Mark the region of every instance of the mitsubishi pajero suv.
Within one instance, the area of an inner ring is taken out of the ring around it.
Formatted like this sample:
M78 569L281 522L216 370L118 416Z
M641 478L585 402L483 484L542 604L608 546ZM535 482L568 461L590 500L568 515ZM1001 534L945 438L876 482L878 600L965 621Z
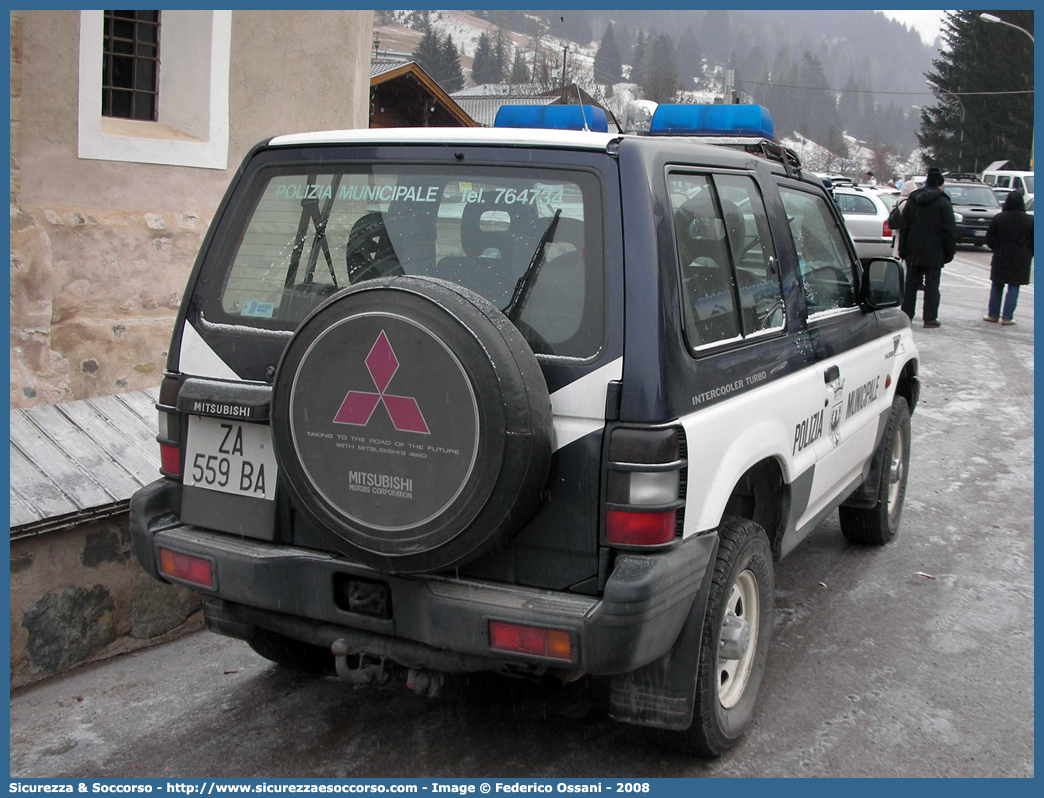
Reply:
M235 175L204 241L177 318L158 406L162 477L133 497L131 519L135 554L150 575L202 593L206 625L285 666L335 670L353 685L402 678L419 694L437 693L445 673L492 671L523 677L606 677L612 717L653 728L670 746L717 756L738 741L750 723L771 645L774 564L834 511L847 539L862 544L886 544L899 530L910 457L910 416L918 399L918 354L901 304L901 266L888 258L860 263L837 209L816 178L804 179L797 156L774 142L768 112L759 106L660 106L644 132L609 133L604 112L589 106L502 109L495 129L387 129L283 135L256 145Z

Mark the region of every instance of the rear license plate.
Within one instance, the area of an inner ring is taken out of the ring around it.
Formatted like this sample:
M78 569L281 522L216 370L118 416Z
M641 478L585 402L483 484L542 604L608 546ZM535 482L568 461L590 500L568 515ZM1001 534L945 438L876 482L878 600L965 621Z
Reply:
M186 454L185 484L211 490L274 501L277 469L269 426L201 416L190 416Z

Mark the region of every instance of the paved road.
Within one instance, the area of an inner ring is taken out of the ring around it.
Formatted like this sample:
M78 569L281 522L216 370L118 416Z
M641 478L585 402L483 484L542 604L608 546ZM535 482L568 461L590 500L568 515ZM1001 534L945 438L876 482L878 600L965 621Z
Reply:
M776 626L756 723L739 747L719 760L693 759L657 750L635 729L614 724L605 714L605 684L587 680L556 691L490 677L452 678L440 696L426 701L397 688L385 692L355 691L334 680L288 674L260 659L243 644L203 633L18 692L11 701L11 775L16 776L140 777L713 777L718 776L1033 777L1033 289L1024 288L1013 328L981 322L988 291L988 253L963 250L944 273L940 330L914 329L922 355L922 401L914 417L911 477L901 536L885 549L864 549L845 544L833 516L777 567Z

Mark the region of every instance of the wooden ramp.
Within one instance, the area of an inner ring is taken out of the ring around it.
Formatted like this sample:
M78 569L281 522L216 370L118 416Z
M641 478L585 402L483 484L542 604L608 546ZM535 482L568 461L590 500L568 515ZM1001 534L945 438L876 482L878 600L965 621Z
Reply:
M40 534L125 511L133 492L159 477L159 447L156 441L158 387L154 389L10 411L10 522L12 539Z

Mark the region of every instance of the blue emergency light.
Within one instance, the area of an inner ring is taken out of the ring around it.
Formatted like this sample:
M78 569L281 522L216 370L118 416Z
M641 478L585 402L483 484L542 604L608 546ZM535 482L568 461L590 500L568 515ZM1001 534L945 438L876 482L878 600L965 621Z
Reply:
M608 132L608 122L604 110L590 105L504 105L499 108L494 121L494 128L533 128L603 132Z
M750 136L773 140L773 125L768 109L759 105L733 105L661 104L654 110L648 135L675 136Z

